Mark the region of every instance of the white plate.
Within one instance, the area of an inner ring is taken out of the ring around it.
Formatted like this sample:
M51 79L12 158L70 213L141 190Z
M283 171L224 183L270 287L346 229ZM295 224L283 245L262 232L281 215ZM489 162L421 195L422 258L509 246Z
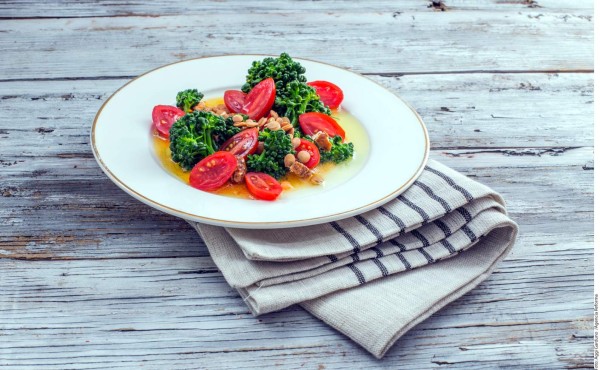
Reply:
M326 175L325 186L313 186L283 193L281 197L273 202L234 198L199 191L184 183L166 171L155 156L150 133L152 107L159 104L173 105L177 91L196 87L208 97L222 96L223 90L240 88L252 61L262 59L265 55L239 55L193 59L163 66L144 74L129 82L112 95L99 110L92 126L91 141L95 157L105 174L122 189L137 199L155 208L179 217L208 224L244 228L281 228L311 225L346 218L372 209L399 195L418 177L426 163L429 151L429 142L425 125L415 111L393 93L365 77L338 67L312 61L296 58L305 67L308 80L328 80L341 87L345 96L341 107L358 119L362 127L353 131L355 136L363 132L368 137L357 140L349 136L350 141L355 141L357 156L348 164L337 167Z

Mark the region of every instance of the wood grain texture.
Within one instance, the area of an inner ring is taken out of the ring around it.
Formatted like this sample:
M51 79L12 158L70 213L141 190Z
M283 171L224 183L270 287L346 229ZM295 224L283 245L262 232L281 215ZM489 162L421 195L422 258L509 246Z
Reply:
M173 257L206 255L206 251L198 249L198 238L185 222L152 209L133 199L115 186L96 168L97 173L85 179L74 179L48 174L41 177L8 179L2 189L2 200L5 205L1 210L0 258L41 259L74 259L145 257ZM520 156L499 154L493 151L485 151L475 154L467 150L435 151L432 157L498 190L507 199L509 210L521 227L521 234L532 233L545 240L564 234L563 224L568 221L571 232L592 236L592 221L593 171L583 169L592 156L592 148L581 148L558 155ZM88 159L88 166L93 167L92 159ZM71 171L70 165L63 170Z
M219 12L228 4L223 4L216 10L199 14L152 17L145 16L37 19L29 21L19 19L0 22L0 49L4 52L0 64L0 80L75 78L96 78L100 76L134 76L161 65L189 58L213 55L248 53L253 54L278 54L284 50L293 55L334 64L363 73L420 73L464 71L538 71L591 70L593 57L591 11L587 9L549 10L513 4L509 11L474 10L435 12L425 6L421 10L393 11L376 11L354 7L327 12L311 11L274 14L266 19L264 13Z
M346 1L342 4L335 0L299 1L272 0L252 2L229 1L224 6L222 1L204 1L181 3L165 0L154 0L151 5L144 2L103 0L97 1L57 0L40 7L38 0L5 0L0 5L0 14L2 18L20 19L35 18L70 18L93 17L138 16L150 16L179 15L184 9L186 14L227 13L259 13L276 14L287 13L326 12L363 11L394 12L398 15L407 11L440 11L427 0L404 0L401 5L396 0L379 0L375 2ZM591 13L593 6L593 0L573 1L567 0L518 1L510 0L483 1L479 0L450 0L444 2L446 11L484 10L489 11L511 11L527 9L550 10L586 10Z
M393 76L369 75L370 78L397 93L418 111L426 123L435 149L460 147L483 148L506 147L517 148L540 147L576 147L592 145L593 81L592 74L545 74L495 74L480 73L460 75L423 75ZM122 79L92 81L53 81L45 85L38 81L26 82L0 82L0 106L12 119L0 122L0 140L19 135L19 144L9 141L0 148L5 162L29 155L35 150L36 156L57 156L68 157L89 151L89 129L97 111L110 94L129 80Z
M581 247L581 238L558 240L558 244L516 249L493 276L477 289L421 325L400 341L382 362L374 361L348 340L296 308L258 318L251 316L235 291L228 287L208 257L77 261L29 261L1 260L4 298L15 303L0 307L0 325L3 336L0 346L14 361L25 365L54 364L58 367L68 362L74 366L128 366L142 359L151 368L220 364L222 368L235 368L262 363L271 367L278 363L293 368L301 368L301 363L322 364L329 368L344 368L359 359L365 366L380 367L392 366L399 361L429 366L445 364L478 368L503 364L539 368L577 361L590 363L590 339L592 333L590 252ZM226 362L219 362L225 352L230 354ZM527 244L536 241L524 236ZM49 323L48 312L55 312ZM530 352L546 355L531 357Z
M110 93L123 84L125 80L96 81L22 82L0 83L0 106L13 119L0 124L0 157L4 179L0 191L5 207L1 208L0 255L16 258L103 258L193 256L200 252L192 246L196 238L185 223L147 207L129 197L110 182L97 166L89 146L89 128L97 109ZM393 77L369 76L397 93L418 109L427 124L435 157L445 163L478 178L501 191L509 201L539 207L528 223L538 227L545 217L544 210L560 207L561 213L549 212L548 230L560 230L557 226L575 201L579 209L590 211L592 172L583 169L592 162L592 103L592 77L587 74L471 74L458 77L451 75L428 75ZM558 195L557 200L535 190L540 186L546 186ZM155 243L147 243L148 236L143 233L151 226ZM575 224L589 226L586 214L576 213L584 222ZM539 177L529 178L528 174L533 168L540 172ZM564 185L564 178L578 179ZM184 239L174 238L174 234L185 235Z
M497 368L574 369L593 368L593 148L592 1L557 0L519 1L446 0L446 11L430 7L431 1L263 1L141 2L8 0L0 2L0 108L4 114L0 124L0 367L11 369L199 368L370 369L420 368L477 369ZM487 281L406 334L380 362L349 340L297 307L255 318L218 272L201 240L185 222L141 204L110 183L96 164L89 147L89 127L100 104L127 80L156 66L192 57L230 53L278 53L283 51L356 70L399 94L421 114L430 130L432 157L501 192L522 232L512 253Z

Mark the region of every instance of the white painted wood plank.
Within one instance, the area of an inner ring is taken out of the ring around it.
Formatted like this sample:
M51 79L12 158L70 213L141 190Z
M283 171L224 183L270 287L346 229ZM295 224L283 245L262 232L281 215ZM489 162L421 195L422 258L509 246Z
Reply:
M0 125L0 367L64 369L105 368L289 368L293 369L420 368L591 368L593 363L592 269L593 245L592 74L492 73L496 71L590 70L592 66L592 0L577 2L562 0L516 1L448 0L445 13L427 7L430 1L320 2L194 2L182 5L168 1L145 2L8 0L0 3L0 80L16 80L0 83L0 106L6 118ZM89 151L88 128L101 102L130 77L162 64L191 57L232 53L289 53L336 64L364 73L403 96L421 113L428 125L434 149L432 156L503 193L522 233L514 250L490 279L407 334L382 361L375 360L351 342L297 308L254 319L235 292L226 285L196 234L182 221L160 213L130 198L102 175Z
M571 146L592 145L593 87L590 74L465 74L408 76L396 77L369 76L407 100L423 117L431 137L433 147L475 147L502 146L507 147L552 146L567 147Z
M5 364L71 366L123 366L143 365L152 368L217 364L227 369L247 366L285 364L292 368L325 366L329 368L343 368L359 361L365 367L382 368L398 363L451 365L466 368L479 368L501 363L517 367L554 368L565 362L579 360L579 365L591 363L592 311L591 249L583 247L580 239L561 238L558 244L531 246L534 240L524 235L509 258L492 277L475 290L414 329L393 348L383 361L377 362L347 339L296 308L254 319L234 291L228 287L208 257L184 258L66 261L30 261L0 260L3 298L0 302L0 356ZM548 354L542 357L531 355L531 351ZM226 361L220 360L225 353L231 353Z
M448 71L541 70L589 70L593 69L592 22L589 10L570 10L563 12L545 12L544 8L520 7L510 12L470 11L435 12L431 11L382 12L308 12L289 14L241 13L151 17L124 17L20 20L5 20L0 23L0 50L4 51L0 64L0 80L113 76L134 76L161 65L188 58L212 55L250 53L278 54L284 50L292 55L334 64L363 73L415 73Z
M48 3L37 0L5 0L0 5L0 16L8 18L56 17L67 17L150 16L174 15L181 14L184 7L186 14L225 13L260 13L264 14L275 13L294 13L318 10L322 12L375 11L385 12L422 11L436 11L436 8L431 6L432 1L422 0L405 0L401 2L393 0L379 0L375 2L368 2L355 0L335 1L297 1L275 0L248 2L243 0L231 1L203 1L187 2L184 6L180 3L164 0L155 0L151 2L122 1L116 2L109 0L91 1L69 0L56 0ZM578 1L566 0L517 1L501 0L449 0L444 2L446 11L476 10L495 11L515 11L530 8L546 11L551 10L584 9L590 11L593 7L593 0Z
M206 255L206 250L198 248L202 245L187 223L157 211L133 199L114 185L96 168L95 175L83 180L63 178L52 173L29 179L9 179L2 187L2 202L7 206L0 208L0 257L31 259L157 257ZM592 220L593 172L582 168L592 155L592 148L582 148L556 156L544 155L539 157L519 156L507 156L495 153L470 154L466 156L447 157L441 152L432 153L433 157L490 186L505 196L512 215L520 225L523 232L538 236L540 240L553 238L563 234L566 222L571 232L587 236L592 235ZM461 151L453 151L452 155L458 155Z
M147 207L129 197L110 182L99 169L90 152L88 130L96 110L109 93L123 84L126 80L70 81L0 83L0 105L11 119L0 122L0 156L3 180L0 189L5 207L0 207L0 254L13 258L113 258L153 256L195 256L200 254L195 236L186 223ZM590 233L592 171L585 170L593 167L591 133L591 74L531 74L499 75L477 74L456 76L443 75L437 76L372 77L399 93L418 109L428 124L435 158L488 184L505 195L519 222L528 226L527 232L562 233L560 225L569 219L580 232ZM490 115L506 116L515 112L523 118L492 120ZM561 149L582 145L582 149ZM553 197L537 190L546 189Z
M592 145L593 91L593 74L490 74L482 73L458 75L411 75L399 77L367 76L400 95L421 114L429 130L433 148L468 147L571 147ZM89 153L88 132L97 111L110 94L126 83L127 79L91 81L6 82L0 83L0 107L12 119L0 121L0 140L9 140L0 149L3 161L20 161L15 156L28 157L35 151L36 156L61 156L65 158L85 152ZM14 135L18 137L19 145L13 140Z

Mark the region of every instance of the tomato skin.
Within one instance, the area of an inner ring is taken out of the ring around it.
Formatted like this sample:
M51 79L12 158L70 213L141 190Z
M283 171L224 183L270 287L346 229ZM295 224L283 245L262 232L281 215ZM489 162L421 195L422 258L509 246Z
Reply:
M213 154L206 157L196 164L190 173L189 182L191 186L197 189L205 191L213 191L218 189L226 183L232 175L236 168L237 164L237 160L235 156L229 152L218 151Z
M185 112L178 108L173 106L163 105L158 105L153 108L152 117L153 125L161 136L168 138L169 136L169 130L175 121L185 115Z
M315 89L320 98L323 103L331 109L337 109L341 103L344 97L343 92L340 87L330 82L321 80L309 82L307 84Z
M250 119L256 120L266 115L270 110L275 100L276 89L273 78L267 78L259 83L246 95L243 107L241 113L248 115Z
M246 94L239 90L226 90L224 93L224 103L229 111L235 113L241 113L245 102Z
M245 158L249 155L254 153L258 146L258 128L249 128L251 129L246 129L238 133L229 139L220 147L219 151L226 151L231 153L236 156Z
M345 138L345 132L337 122L331 117L323 113L314 112L310 112L299 115L299 123L303 133L311 136L317 132L322 131L326 133L331 137L338 135L344 140Z
M319 150L315 144L305 139L300 139L300 143L295 149L297 153L303 150L309 152L310 156L310 160L303 164L310 169L314 168L319 164L320 160L320 154Z
M250 172L245 175L245 179L246 185L250 193L255 197L259 199L272 201L276 199L282 192L282 188L278 181L269 175L264 173L254 172Z

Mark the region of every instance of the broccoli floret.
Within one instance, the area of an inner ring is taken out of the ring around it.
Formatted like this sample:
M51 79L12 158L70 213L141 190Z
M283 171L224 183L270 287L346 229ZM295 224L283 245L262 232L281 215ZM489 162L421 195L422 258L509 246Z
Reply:
M284 158L287 154L295 152L292 145L290 137L282 130L272 131L268 129L264 129L259 135L259 140L265 144L263 150L260 154L248 155L246 163L249 172L264 172L277 179L283 177L287 172L284 162Z
M305 69L300 63L296 62L286 53L283 53L277 58L268 57L260 61L254 61L246 77L246 82L242 87L242 91L247 93L257 84L263 80L270 77L274 79L276 87L276 97L273 108L280 116L288 117L298 132L298 116L303 113L308 112L319 112L331 115L331 110L322 103L314 88L306 85Z
M354 151L354 147L353 143L343 143L340 136L336 135L335 137L329 139L332 144L331 150L327 152L320 149L321 163L328 162L340 163L348 159L353 157Z
M196 89L188 89L178 92L176 99L176 105L186 113L190 111L196 105L201 101L204 95Z
M222 126L218 126L215 130L213 138L215 142L219 147L223 145L228 139L241 131L242 129L234 126L233 116L225 118L224 123L226 123ZM238 114L242 116L244 121L248 119L249 117L243 114Z
M281 90L278 89L274 105L274 110L281 116L288 117L295 128L298 128L298 119L299 115L308 112L319 112L331 115L330 109L323 104L320 99L314 88L298 81L293 81L288 84Z
M225 140L242 130L227 123L225 119L210 112L204 111L194 111L185 115L176 121L172 126L170 130L170 147L172 160L180 165L184 170L188 171L192 169L197 162L218 150L219 147Z
M307 80L304 75L305 69L300 63L296 62L286 53L282 53L278 58L267 57L261 61L254 61L246 77L246 82L242 87L242 91L247 93L257 84L263 80L270 77L274 79L277 91L284 88L287 84L293 81L306 82Z

